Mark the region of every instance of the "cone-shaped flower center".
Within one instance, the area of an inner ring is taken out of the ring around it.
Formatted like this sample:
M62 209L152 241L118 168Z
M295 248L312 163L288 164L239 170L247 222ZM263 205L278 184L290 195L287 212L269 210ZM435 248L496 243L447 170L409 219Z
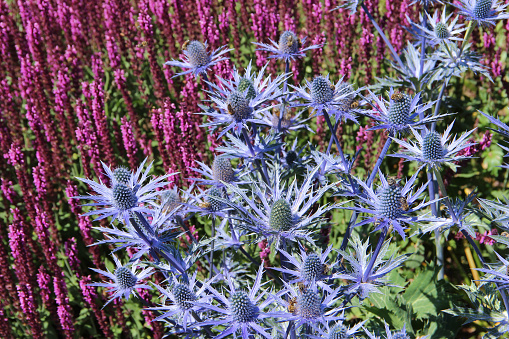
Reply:
M321 314L321 298L319 294L315 292L310 289L307 289L298 297L297 302L297 306L299 315L303 318L310 319L318 318Z
M252 81L249 79L242 77L240 80L238 88L239 92L244 93L246 98L246 99L250 100L254 98L256 95L256 91Z
M297 161L298 157L297 153L294 151L289 151L287 154L285 159L287 164L290 166L294 164L295 161Z
M342 324L338 324L332 328L329 333L328 339L347 339L351 337L352 336L348 335L348 329Z
M118 286L122 289L129 289L133 288L136 284L137 280L136 276L131 272L131 270L124 266L120 267L118 267L115 271L115 275Z
M210 61L210 57L206 50L206 48L204 44L198 41L192 41L187 44L186 49L187 55L191 64L195 67L199 67L207 65Z
M438 22L435 27L434 31L436 36L440 39L445 39L449 37L450 35L450 33L446 24L442 22Z
M117 167L113 172L113 176L115 180L119 183L126 185L128 185L130 181L132 174L130 170L124 167Z
M258 315L258 309L251 301L246 293L242 291L238 291L233 294L230 299L230 310L234 320L238 322L243 323L254 321Z
M192 302L196 300L196 296L191 291L187 285L183 284L179 284L175 285L172 292L175 299L175 301L180 308L184 310L187 310L193 307L193 306Z
M285 31L280 37L279 42L279 50L284 53L290 54L297 53L299 49L299 40L295 34L293 32L289 31Z
M379 197L379 203L378 212L387 218L392 219L396 219L401 215L402 211L402 207L401 203L402 197L401 192L401 188L396 185L386 187L380 192Z
M252 113L252 109L249 105L249 100L240 92L235 91L230 93L227 101L228 109L228 113L230 114L239 122L245 119L249 119Z
M269 223L271 228L275 230L282 231L287 231L291 229L293 225L292 217L292 213L290 205L285 199L280 199L273 203L270 213Z
M397 93L397 92L392 95L391 100L389 107L388 119L390 123L397 125L404 125L408 123L410 114L410 107L411 101L409 95L402 93Z
M323 265L318 255L314 253L313 253L309 255L308 255L303 265L301 275L308 281L312 281L318 279L323 272Z
M478 0L475 5L473 11L474 16L479 19L484 19L488 17L491 9L492 7L493 0Z
M442 158L444 152L443 147L441 141L441 135L436 132L429 132L423 139L422 151L424 159L432 161L438 160Z
M128 210L136 206L137 202L137 198L135 194L132 189L128 187L124 184L118 183L113 188L113 192L112 192L114 204L119 210L123 211Z
M330 82L325 78L321 76L317 76L311 84L311 97L314 102L323 104L332 101L334 94L334 89Z
M392 335L392 339L410 339L410 337L405 333L400 331L400 332L395 333Z
M218 199L216 198L223 198L223 194L222 194L221 190L215 187L213 187L207 192L206 201L206 202L210 204L210 210L215 211L215 212L219 211L224 208L224 203Z
M215 157L212 167L212 171L214 180L219 181L223 181L227 183L231 183L234 179L234 171L231 165L230 160L224 157Z

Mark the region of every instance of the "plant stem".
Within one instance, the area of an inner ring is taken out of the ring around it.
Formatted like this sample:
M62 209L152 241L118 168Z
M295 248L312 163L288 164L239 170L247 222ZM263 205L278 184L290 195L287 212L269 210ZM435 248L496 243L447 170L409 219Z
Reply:
M211 251L209 259L209 279L212 279L213 273L213 262L214 244L214 240L212 240L211 245ZM215 218L213 215L212 220L212 222L211 235L213 239L215 235Z
M421 55L420 60L419 79L420 79L423 73L424 61L425 57L426 43L426 36L424 33L421 39ZM423 16L422 27L426 27L427 25L427 16L428 4L426 4L426 5L423 9ZM421 116L420 119L422 120ZM423 114L423 113L424 112L420 113ZM420 80L419 83L420 85Z
M371 257L366 270L363 275L362 282L367 282L371 274L371 270L372 270L380 251L384 241L387 234L387 227L384 227L380 236L378 242L374 251Z
M369 178L368 177L367 185L370 186L373 182L375 178L379 168L391 144L392 140L390 136L386 141L380 155L377 160Z
M450 76L445 79L439 94L437 101L435 105L435 110L433 114L433 116L437 116L440 108L443 96L445 89L447 86L450 79ZM434 131L436 127L436 121L433 121L432 125L431 130Z
M328 112L324 110L324 117L330 130L332 134L332 137L336 145L345 169L348 169L348 164L347 162L340 144L335 133L334 134L335 129L333 127L329 117Z
M389 48L391 52L393 57L397 62L402 69L405 69L404 65L399 56L394 49L391 43L383 31L376 22L375 20L364 3L362 3L361 6L373 25L376 29L386 44Z
M266 167L264 162L262 159L263 166L262 166L258 164L258 160L254 160L257 164L257 166L256 166L258 170L262 176L263 180L269 185L270 183L266 169ZM255 153L253 148L249 137L245 128L242 128L242 134L244 138L244 140L249 149L252 156L254 157Z

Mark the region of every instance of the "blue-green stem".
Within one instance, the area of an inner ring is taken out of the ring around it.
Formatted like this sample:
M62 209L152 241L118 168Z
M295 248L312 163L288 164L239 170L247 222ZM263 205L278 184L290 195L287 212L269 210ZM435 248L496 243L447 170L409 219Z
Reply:
M333 127L327 111L325 110L324 109L323 114L325 119L330 130L332 134L332 137L336 145L341 158L343 164L346 170L348 168L348 164L345 157L341 146L338 139L337 138L334 127Z
M424 62L425 60L426 40L426 36L424 33L421 39L421 55L420 60L419 79L419 83L421 77L423 73ZM427 14L428 6L426 3L426 5L423 9L423 16L422 27L426 27L427 25Z
M377 160L369 178L368 177L367 185L370 186L373 182L375 178L379 168L391 144L392 140L393 139L389 137L386 141L380 155Z
M257 164L256 168L257 167L264 181L269 185L270 183L267 172L267 168L265 163L263 159L262 160L261 159L262 165ZM244 138L244 140L249 149L252 156L255 157L255 153L253 148L251 142L250 138L245 127L243 127L242 130L242 134ZM255 164L259 161L255 160Z
M371 272L379 254L386 237L387 233L387 230L388 226L387 226L383 228L377 244L375 249L371 257L366 270L362 278L362 282L367 282L371 274Z
M444 277L444 254L443 247L441 243L441 234L439 230L435 230L435 243L436 251L437 265L440 269L438 276L438 280L442 280ZM435 200L437 197L437 193L435 189L435 186L437 182L432 173L429 170L427 173L428 183L429 181L428 189L429 195L431 200ZM438 202L430 204L432 213L435 217L439 217L439 213Z
M280 110L280 115L278 121L278 129L276 130L280 131L281 129L281 122L285 114L286 107L287 95L283 96L282 107ZM289 60L285 60L285 74L289 74L290 62ZM286 78L283 85L283 93L286 93L287 91L288 82L288 78Z
M392 54L393 57L402 69L404 69L404 65L399 56L394 49L391 43L383 31L376 22L375 20L364 3L362 3L361 6L364 11L373 25L376 29L390 50Z
M211 249L209 261L209 279L212 279L213 273L213 262L214 244L214 240L212 240L211 245ZM215 216L213 216L212 218L211 235L213 239L215 235Z

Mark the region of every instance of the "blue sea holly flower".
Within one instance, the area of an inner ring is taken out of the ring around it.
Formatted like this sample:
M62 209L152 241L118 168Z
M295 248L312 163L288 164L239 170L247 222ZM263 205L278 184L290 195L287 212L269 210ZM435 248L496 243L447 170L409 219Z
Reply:
M306 38L299 39L294 32L290 31L286 31L280 35L279 43L272 41L274 40L269 39L272 44L273 45L256 42L253 43L261 47L256 50L272 52L272 55L268 58L273 58L282 59L286 61L294 60L298 58L302 58L305 57L305 52L309 50L321 48L324 45L313 45L303 48Z
M270 152L275 152L280 149L282 145L279 141L278 134L271 133L263 137L259 132L255 135L252 146L252 150L243 140L227 132L226 136L228 140L223 140L224 146L220 146L216 148L216 152L222 152L226 156L234 158L239 158L243 160L245 165L251 163L258 159L267 159L266 153Z
M351 328L346 326L343 322L343 319L334 324L331 328L329 323L326 323L325 328L319 328L318 331L320 336L311 335L310 338L317 339L352 339L359 338L355 335L364 324L367 320L360 322Z
M159 311L163 313L154 319L154 321L164 320L167 318L176 320L178 324L183 326L185 332L189 326L196 323L196 321L193 317L192 313L194 312L199 313L203 311L203 307L196 305L200 303L207 303L211 301L212 295L206 293L207 284L202 284L200 288L197 288L196 271L187 283L180 281L174 276L171 275L168 288L164 288L158 285L154 284L161 294L163 301L162 306L147 308L149 310Z
M479 26L487 27L488 26L495 26L497 20L501 20L509 18L509 13L505 11L509 4L502 4L497 0L459 0L460 4L461 5L451 4L460 10L460 15L465 16L467 21L474 21Z
M197 213L203 216L209 216L214 217L225 218L229 215L227 213L229 209L227 204L223 203L226 195L223 189L212 185L211 189L204 191L197 186L197 194L185 193L187 202L185 204L187 213Z
M410 127L419 128L431 122L436 121L443 116L427 117L415 120L421 113L425 113L436 102L430 102L426 104L419 104L420 99L420 92L413 97L405 93L395 91L391 87L389 94L390 100L388 101L375 95L369 90L374 110L369 113L364 114L380 123L378 125L369 129L370 130L386 129L390 135L406 134L410 129Z
M388 325L384 321L385 333L384 339L411 339L410 335L407 333L406 328L406 323L401 330L393 332L390 329ZM368 331L364 328L363 328L367 336L371 339L380 339L382 338ZM418 337L422 339L428 339L428 335L423 337Z
M432 17L427 13L429 28L419 25L419 27L424 34L423 34L426 38L432 45L438 43L445 42L462 41L463 39L456 36L465 30L464 25L462 24L456 24L459 18L457 15L452 21L448 22L451 17L452 17L453 13L446 15L446 7L444 6L441 16L439 16L439 11L437 10Z
M397 143L405 148L403 153L394 154L389 156L399 157L411 161L416 161L421 163L430 169L439 168L444 164L448 164L468 158L457 154L462 150L474 144L468 143L468 139L475 129L465 133L458 138L455 136L450 140L452 136L450 132L453 126L454 122L447 127L443 135L429 130L425 126L423 136L419 132L412 128L411 130L418 143L411 141L408 142L394 137L392 139Z
M310 227L321 221L325 213L333 208L333 206L320 206L310 214L310 209L334 184L328 185L315 191L312 186L314 176L320 167L316 167L312 172L308 173L304 182L299 188L296 178L286 190L282 185L279 168L272 172L273 186L269 186L262 181L261 187L254 182L251 186L250 190L252 198L248 197L245 191L231 185L227 185L234 194L241 198L241 202L247 204L247 208L239 203L225 201L240 214L239 219L244 227L256 234L266 238L278 248L282 240L295 241L299 239L305 239L312 243Z
M260 89L248 86L246 88L240 87L236 87L234 82L229 82L221 80L224 86L223 88L215 86L217 90L209 94L211 101L215 103L219 110L214 110L203 107L205 113L199 113L208 116L213 120L202 125L204 127L211 127L212 131L220 126L226 125L218 136L220 138L229 131L233 129L238 132L244 127L247 127L247 122L259 124L264 124L260 114L272 108L271 102L284 94L278 88L289 75L287 74L281 74L272 82L269 77L259 85Z
M323 280L330 278L332 269L336 264L329 266L328 261L328 256L332 249L332 244L324 251L320 254L315 252L307 253L300 244L300 261L287 252L281 249L279 251L280 255L283 255L292 266L289 266L293 269L287 268L283 268L271 267L273 269L295 277L288 282L289 284L302 283L306 286L315 283L321 288L332 292L329 286Z
M295 287L283 281L285 287L284 294L280 293L273 296L281 306L289 311L280 317L282 321L295 321L295 328L298 328L305 324L307 324L317 331L319 323L323 325L331 321L342 319L342 316L336 315L344 309L338 307L334 307L339 298L338 293L342 286L330 292L324 289L321 293L316 287L316 285L311 285L306 288ZM281 297L286 294L286 298Z
M159 193L155 189L163 187L169 184L165 179L177 173L167 174L156 179L151 179L148 183L144 184L148 177L152 164L151 162L142 175L142 170L147 159L145 159L134 174L125 168L118 168L112 171L110 167L102 163L106 175L112 183L110 187L101 181L99 183L85 178L76 178L89 185L97 195L91 195L72 197L78 199L84 199L96 201L94 203L84 204L81 206L95 206L99 208L86 213L82 216L99 215L95 220L100 220L111 216L113 221L118 218L126 224L131 212L141 212L151 214L151 209L147 208L147 204L156 199Z
M218 187L224 187L223 182L231 184L243 184L239 180L241 171L233 169L230 160L228 156L221 155L215 157L211 167L208 166L202 162L196 161L202 168L190 168L193 170L203 175L207 179L197 178L191 178L191 180L207 185L212 185Z
M252 287L246 290L237 288L234 283L234 280L226 274L226 282L228 283L227 296L219 292L211 286L207 285L207 290L221 303L217 306L211 303L204 303L196 302L195 305L202 307L220 315L220 319L207 320L195 326L225 326L226 328L218 335L214 338L219 339L232 335L236 338L237 332L240 332L242 338L247 339L251 338L253 333L269 339L273 337L259 324L263 319L279 316L281 312L265 312L264 310L273 303L273 299L268 296L268 292L262 289L265 284L261 283L263 272L263 265L259 267L254 283Z
M431 59L437 61L437 65L430 76L430 81L441 80L454 76L459 77L465 72L469 70L473 71L475 74L479 73L486 77L491 81L493 81L490 74L485 65L480 62L481 58L481 55L472 50L472 43L467 43L461 48L455 43L443 42L431 57Z
M358 109L359 103L355 100L358 92L354 90L352 86L341 79L334 85L329 80L329 75L325 76L316 76L312 82L306 81L305 87L295 87L291 85L296 91L296 95L306 102L302 104L293 104L297 107L304 107L312 109L312 115L318 116L323 115L324 109L329 115L333 115L338 120L351 120L357 123L356 116Z
M399 268L408 256L404 255L395 258L392 255L388 260L383 260L389 249L390 239L384 242L380 251L370 271L368 273L369 264L372 259L373 252L368 254L369 240L363 243L355 234L351 240L352 248L349 252L345 251L339 251L346 262L348 263L346 273L335 273L333 278L338 279L344 279L352 282L347 285L345 293L351 297L356 294L362 300L366 298L372 293L382 293L378 288L384 286L395 286L390 283L386 276L394 269Z
M227 80L217 76L220 84L218 86L213 82L208 82L212 89L212 91L208 91L210 95L222 98L228 97L231 93L236 91L242 93L249 100L255 99L258 96L263 92L265 97L267 97L275 94L277 98L282 95L279 85L292 74L291 73L278 75L273 81L270 76L265 77L265 72L268 64L262 67L258 74L254 73L250 61L242 76L235 66L234 67L232 73L232 79Z
M355 178L365 193L358 196L359 206L341 208L353 210L362 213L366 213L370 215L354 225L354 227L361 226L370 223L375 223L375 231L392 226L394 230L400 234L403 239L405 239L405 225L429 221L435 221L435 218L428 218L425 214L414 216L414 214L435 201L423 202L413 206L426 188L429 182L419 188L413 193L415 183L419 170L401 187L398 181L393 178L386 179L384 175L379 171L379 177L381 181L381 185L375 191L373 184L369 185L359 179Z
M306 110L301 109L293 115L292 102L294 95L289 100L287 100L285 104L279 104L273 107L272 111L265 111L261 113L261 120L263 120L265 126L268 126L277 133L287 133L290 131L295 131L301 129L305 129L310 132L313 132L309 126L307 122L310 118L301 118L302 115ZM282 112L284 105L284 115Z
M182 47L184 56L181 61L172 60L165 62L165 65L179 67L186 70L175 75L174 77L191 73L197 76L208 71L207 70L219 62L229 58L222 56L233 49L227 49L227 46L223 46L210 53L207 50L207 42L203 43L199 41L194 40L192 41L186 41Z
M130 295L132 294L136 296L136 289L140 288L147 289L151 289L151 287L145 284L141 283L142 280L150 276L153 272L153 268L146 268L136 274L136 268L139 266L137 262L133 263L130 267L121 264L117 257L113 254L113 258L116 265L116 269L113 273L108 270L106 271L92 268L90 269L110 279L113 282L107 283L91 283L87 286L103 287L107 288L109 292L114 294L111 297L103 307L103 308L115 299L123 296L124 298L129 299Z

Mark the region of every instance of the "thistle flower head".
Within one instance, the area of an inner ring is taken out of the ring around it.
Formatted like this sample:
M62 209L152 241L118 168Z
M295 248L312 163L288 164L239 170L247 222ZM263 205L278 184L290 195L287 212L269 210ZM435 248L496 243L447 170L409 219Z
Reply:
M388 119L392 124L397 125L404 125L408 124L410 117L411 99L408 94L398 92L394 92L391 96L391 100L389 106Z
M459 0L460 4L458 5L452 4L456 7L460 9L460 14L466 17L466 19L472 21L476 22L480 26L494 26L496 21L509 18L509 13L505 11L509 4L500 4L498 0Z
M216 187L213 187L208 190L205 200L208 205L208 209L215 212L222 210L225 206L223 202L220 199L224 198L222 190Z
M196 295L192 292L187 284L178 283L174 285L171 291L174 297L175 301L179 308L183 310L187 310L191 309L194 305L193 303L196 299Z
M302 277L309 281L313 281L318 280L323 273L324 269L324 265L320 257L315 253L310 253L306 258L303 264L302 271Z
M212 172L214 180L219 181L217 182L223 181L229 183L233 182L235 178L235 173L233 169L229 159L225 157L218 156L214 159L212 167Z
M321 307L321 298L318 292L316 292L311 289L305 289L302 293L297 299L297 311L299 315L303 318L308 319L315 319L321 316L322 312Z
M315 102L323 104L329 102L333 99L334 91L334 85L331 84L328 79L327 79L322 76L316 76L312 82L310 88L311 93L311 97Z
M484 19L488 18L489 15L493 4L493 0L477 0L475 3L473 10L473 14L479 19Z
M254 98L256 98L255 97L257 93L253 83L250 79L245 77L241 77L239 82L238 89L240 92L245 94L246 99L250 100Z
M129 267L121 264L117 257L113 255L113 258L116 265L116 268L113 273L109 271L105 271L92 268L92 270L110 279L113 282L94 283L88 284L89 286L104 287L109 288L108 292L114 292L112 296L103 307L103 308L113 300L122 296L128 300L131 294L136 295L136 289L142 288L145 289L151 289L150 286L140 283L140 281L150 276L153 272L153 268L146 268L140 272L136 273L136 269L138 265L137 261Z
M131 289L136 285L137 279L130 269L125 266L120 266L122 267L118 267L115 271L115 275L118 286L122 289Z
M378 212L385 217L391 219L397 219L403 213L402 207L401 200L402 202L401 188L395 184L391 186L383 187L378 197L379 201Z
M413 97L405 93L395 91L392 87L389 92L389 101L378 97L370 91L372 105L374 109L372 113L364 114L379 122L379 125L368 129L371 130L386 129L392 135L404 134L408 132L410 127L419 128L426 124L440 119L442 116L425 117L422 119L415 120L419 115L429 109L435 102L431 102L424 104L419 104L420 98L420 92Z
M131 212L141 212L151 214L153 211L145 206L152 203L160 193L155 190L169 184L165 179L177 173L168 174L158 178L153 179L146 183L152 164L152 162L143 173L142 171L146 160L145 159L135 173L133 173L126 184L125 180L129 174L129 171L125 169L112 171L110 167L102 163L105 173L112 183L112 187L105 186L102 182L98 183L88 179L78 178L77 179L89 185L97 195L92 195L73 197L79 199L89 199L96 202L89 204L85 204L82 206L95 206L97 209L84 214L84 216L93 215L99 215L98 220L109 217L113 218L112 223L118 216L126 225ZM123 183L118 181L117 178L122 179Z
M192 73L196 76L203 73L206 73L209 68L221 61L229 59L221 56L231 50L226 48L226 46L221 47L212 52L207 52L207 43L203 43L199 41L194 40L185 42L182 47L184 58L180 61L173 60L165 62L165 65L168 65L182 68L187 70L176 74L174 77L187 74Z
M466 156L458 155L460 151L472 145L471 143L468 143L468 139L474 130L468 131L458 138L456 137L450 140L452 136L450 132L453 126L454 121L442 135L434 131L430 131L425 127L423 138L420 133L411 128L412 133L417 140L417 143L413 141L406 141L394 138L392 139L404 147L403 152L389 156L404 158L413 161L417 161L431 168L438 168L443 164L447 163L451 164L456 161L467 158Z
M441 135L434 131L431 131L425 135L423 139L422 148L422 152L424 159L432 161L440 160L443 156L443 147L441 141Z
M138 200L136 195L131 188L122 183L117 183L112 190L112 195L114 206L120 211L125 211L129 210L133 208L137 205Z
M306 81L305 86L296 87L291 85L296 91L295 93L298 98L304 99L305 103L298 103L291 105L294 107L302 107L311 108L314 115L318 116L323 115L326 111L329 115L333 115L338 120L344 120L349 119L357 123L356 114L361 112L358 108L359 104L354 100L359 90L354 90L352 86L341 79L335 84L331 83L329 79L329 75L324 76L316 76L312 82Z
M448 28L446 24L442 22L438 22L435 26L434 28L434 32L436 36L440 39L445 39L449 38L451 34L450 33Z
M301 58L305 56L305 52L312 49L316 49L321 47L324 45L314 45L307 47L303 47L306 39L299 39L294 32L290 31L285 31L280 35L279 43L269 39L272 44L267 44L255 42L253 43L261 47L256 50L268 51L273 54L268 58L275 58L282 59L286 61L293 60L297 58Z
M129 185L132 175L132 173L128 168L124 167L117 167L113 172L113 177L116 182L119 183L126 185Z
M286 31L281 34L279 41L279 50L283 53L289 54L293 54L297 53L300 46L300 39L296 36L294 32L290 31Z
M293 220L291 207L287 200L282 198L273 203L270 212L270 217L269 221L270 227L275 230L282 231L287 231L291 229L293 225Z
M190 63L195 67L201 67L207 65L210 61L210 56L207 52L206 47L203 43L199 41L194 40L189 42L185 48Z
M240 323L244 323L253 321L257 318L258 314L258 309L252 302L249 297L247 293L243 291L237 291L232 294L229 301L230 303L230 309L232 316L234 320Z
M349 330L346 326L341 323L340 324L336 324L329 332L328 337L328 339L347 339L351 337L350 333L349 335Z
M228 113L234 117L237 122L239 122L245 119L249 119L251 117L253 109L249 106L249 101L241 92L235 91L230 93L227 101Z
M381 185L376 189L373 188L373 183L367 184L359 179L355 179L363 189L365 194L358 197L360 205L352 207L345 207L345 209L349 209L373 215L357 223L355 226L364 225L371 222L375 224L375 230L392 227L392 230L396 231L404 238L406 237L405 232L405 224L413 224L417 222L430 221L436 220L425 215L412 216L413 212L420 210L432 202L424 202L414 205L422 194L428 183L418 188L414 186L417 179L418 171L401 187L396 181L385 177L379 170L379 177L381 181Z

